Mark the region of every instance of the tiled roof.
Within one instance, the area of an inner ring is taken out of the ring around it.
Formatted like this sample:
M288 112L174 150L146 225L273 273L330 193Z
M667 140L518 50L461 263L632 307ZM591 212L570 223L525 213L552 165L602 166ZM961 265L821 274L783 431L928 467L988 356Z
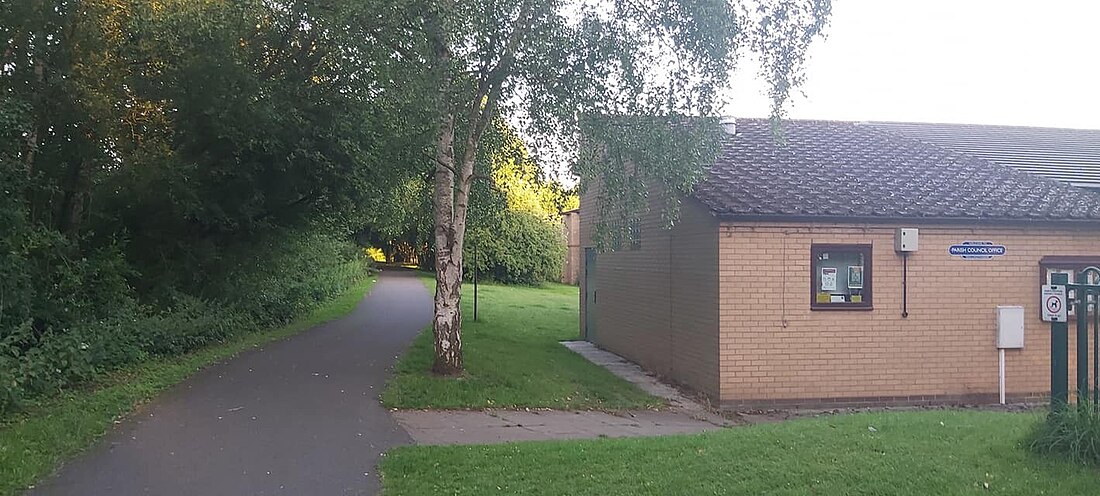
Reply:
M872 122L867 125L904 135L920 141L963 153L1023 171L1041 175L1080 187L1100 189L1100 130L982 125L881 122Z
M913 218L931 219L1100 222L1100 195L1034 174L1027 173L978 157L952 150L873 125L852 122L784 120L781 142L777 142L768 119L737 119L736 134L724 137L723 151L704 180L697 186L695 196L719 215L745 217L798 217L860 220Z

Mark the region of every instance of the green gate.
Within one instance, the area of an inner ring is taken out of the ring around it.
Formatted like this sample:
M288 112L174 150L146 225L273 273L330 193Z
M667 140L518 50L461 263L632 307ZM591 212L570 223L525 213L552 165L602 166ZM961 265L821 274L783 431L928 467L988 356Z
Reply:
M1100 404L1100 342L1100 312L1097 305L1100 304L1100 268L1089 267L1076 274L1075 283L1070 284L1066 273L1051 273L1051 284L1055 286L1064 286L1066 294L1066 310L1074 315L1067 320L1075 322L1076 334L1076 368L1077 382L1076 397L1079 405L1090 404L1094 407ZM1068 386L1069 379L1068 340L1069 322L1052 321L1051 329L1051 410L1062 410L1069 403ZM1098 284L1088 284L1092 275L1097 276ZM1090 340L1092 356L1090 360Z

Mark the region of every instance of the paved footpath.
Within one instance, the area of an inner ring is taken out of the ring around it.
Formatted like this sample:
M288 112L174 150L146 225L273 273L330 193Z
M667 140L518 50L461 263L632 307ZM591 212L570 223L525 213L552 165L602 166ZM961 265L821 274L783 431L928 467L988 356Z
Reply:
M433 445L502 443L506 442L615 437L656 436L695 433L721 429L735 424L662 382L633 363L584 341L567 341L562 345L649 393L665 400L669 406L660 410L642 410L607 412L595 411L561 411L541 409L518 411L499 410L459 411L402 410L395 413L398 421L418 444Z
M230 361L205 369L137 411L89 451L66 464L57 475L41 483L28 495L144 495L371 495L380 491L375 467L382 452L393 446L413 441L378 402L388 369L418 332L431 322L431 295L412 272L385 271L366 299L349 315L288 339L245 353Z
M395 413L399 422L419 445L443 445L488 444L529 441L659 436L696 433L721 429L726 425L699 420L676 410L639 410L610 412L549 410L539 409L526 411L494 410L476 411L443 410L439 411L403 410Z

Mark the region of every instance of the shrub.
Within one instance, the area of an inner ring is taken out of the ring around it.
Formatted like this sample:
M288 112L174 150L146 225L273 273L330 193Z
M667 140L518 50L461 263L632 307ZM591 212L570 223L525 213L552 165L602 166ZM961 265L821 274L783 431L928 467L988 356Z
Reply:
M29 321L4 334L0 342L0 412L6 411L21 404L25 398L34 396L91 378L96 370L83 335L76 332L54 332L50 329L40 333L34 330Z
M500 215L499 224L491 228L479 227L469 231L466 242L467 272L476 267L481 276L504 283L535 285L559 279L566 251L565 240L560 225L546 221L526 212L507 210Z
M177 302L171 310L156 313L120 326L117 334L124 339L131 339L142 353L157 356L177 355L206 346L222 342L232 337L256 329L255 325L248 315L236 308L206 302L192 296L180 295Z
M369 260L348 240L315 232L289 232L268 242L236 245L234 258L212 268L205 296L199 296L168 287L157 300L140 304L126 280L135 275L121 256L121 250L113 244L86 257L55 266L49 279L25 278L18 282L37 299L49 300L35 304L30 301L18 308L0 308L6 315L0 324L0 415L17 408L29 400L93 379L96 375L153 357L177 355L232 338L237 335L286 322L347 289L365 275ZM17 273L33 273L33 256L0 264ZM63 252L46 250L45 260L53 260Z
M1095 466L1100 466L1100 411L1093 405L1085 403L1079 405L1069 405L1064 410L1050 413L1044 422L1040 423L1032 433L1030 439L1030 448L1038 454L1059 456L1080 464Z
M213 297L222 298L260 324L267 325L283 323L313 308L317 303L336 296L363 277L372 263L361 250L348 240L324 233L312 232L289 232L274 240L267 240L249 249L238 250L239 255L227 261L219 272L225 274L209 293Z

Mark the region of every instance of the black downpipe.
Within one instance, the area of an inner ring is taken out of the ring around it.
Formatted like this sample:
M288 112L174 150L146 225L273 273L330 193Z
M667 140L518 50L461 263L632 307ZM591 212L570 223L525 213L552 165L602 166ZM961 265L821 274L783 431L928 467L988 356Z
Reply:
M903 264L903 278L902 282L903 286L902 288L903 292L902 297L902 301L903 307L901 316L904 318L907 318L909 314L907 310L907 268L908 252L902 252Z

